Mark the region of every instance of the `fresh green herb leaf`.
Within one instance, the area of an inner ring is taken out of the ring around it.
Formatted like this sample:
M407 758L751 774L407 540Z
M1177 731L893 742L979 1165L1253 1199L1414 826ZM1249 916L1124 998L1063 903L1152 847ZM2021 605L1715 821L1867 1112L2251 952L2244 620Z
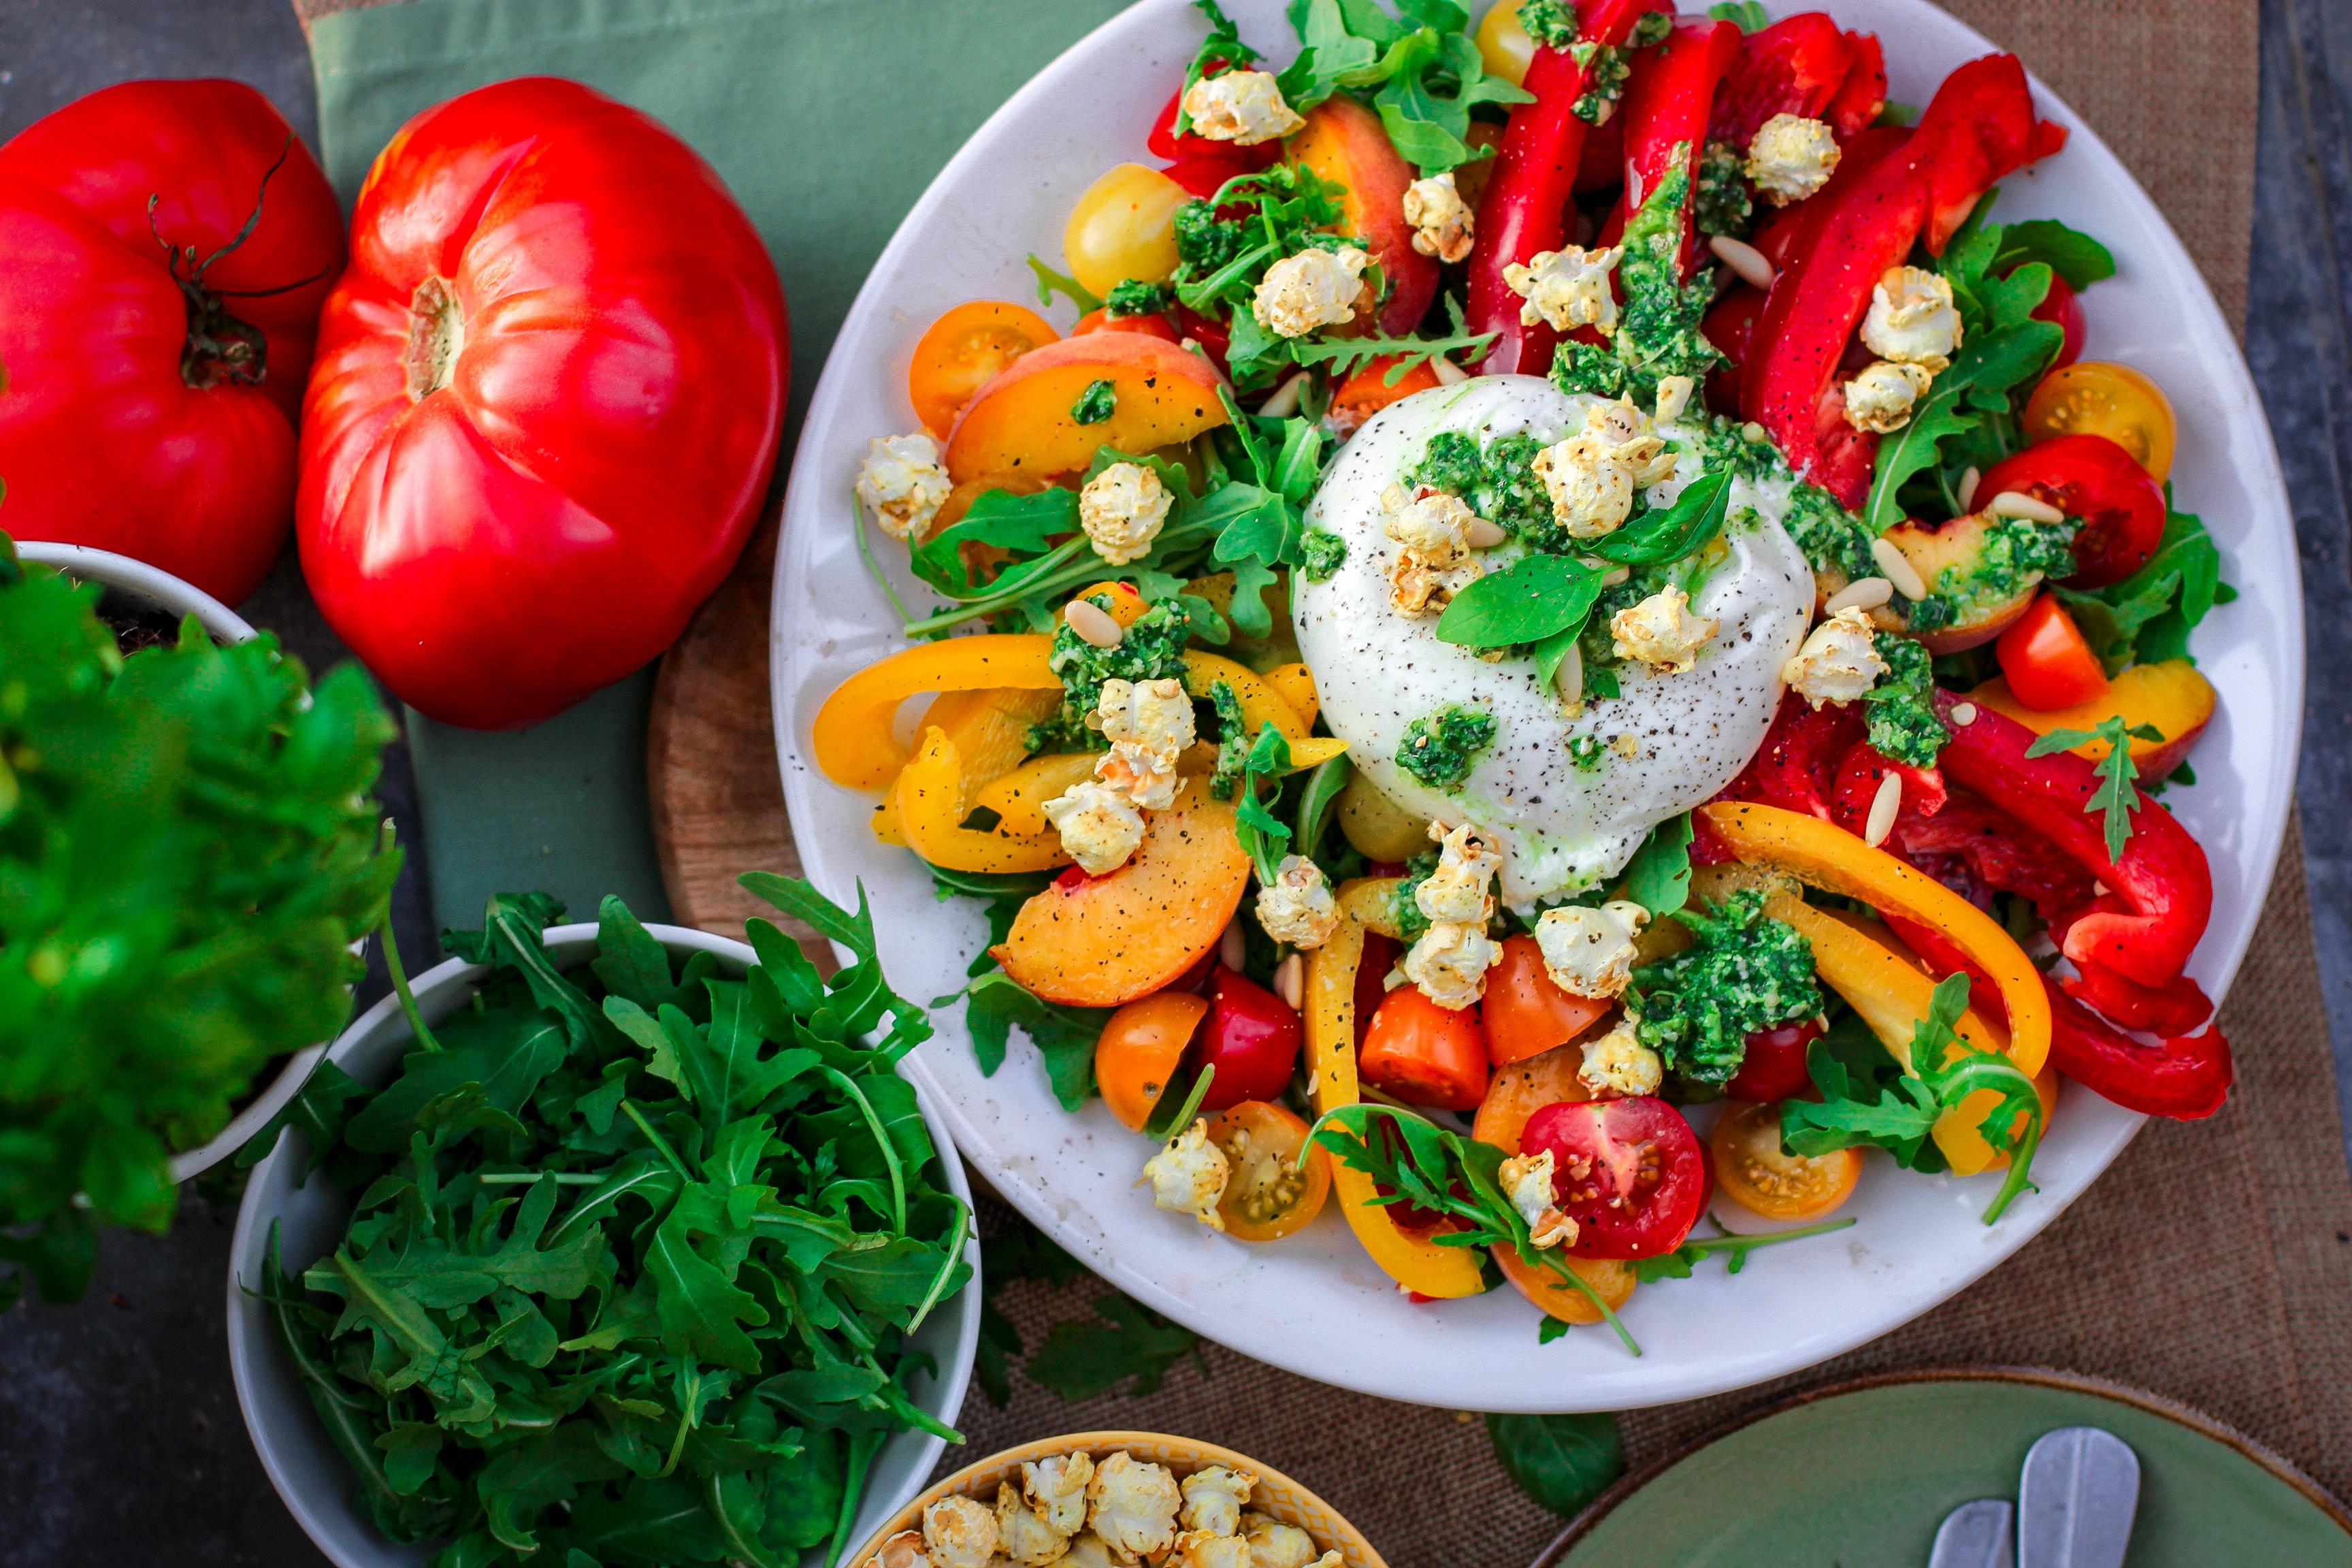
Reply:
M1680 560L1700 550L1721 531L1728 513L1731 475L1721 470L1706 473L1684 487L1672 505L1657 509L1591 543L1592 552L1622 565L1648 565Z
M1041 306L1050 307L1055 294L1066 297L1082 316L1102 307L1102 301L1078 283L1073 277L1054 271L1037 256L1032 254L1027 257L1027 263L1037 280L1037 294Z
M1503 647L1538 642L1563 633L1572 635L1580 630L1601 590L1601 574L1568 556L1532 552L1508 563L1503 570L1484 574L1454 596L1438 621L1434 633L1441 641L1474 648Z
M1860 519L1874 538L1906 520L1907 512L1895 495L1906 481L1937 464L1940 443L1975 430L1988 416L2007 416L2011 390L2036 379L2062 343L2063 331L2053 323L2025 319L2005 326L1993 321L1981 330L1973 329L1948 368L1939 374L1905 426L1878 443L1873 485Z
M1333 338L1299 343L1291 351L1297 363L1326 366L1334 379L1343 379L1375 359L1394 356L1394 362L1382 374L1383 385L1394 386L1417 366L1437 358L1467 354L1474 360L1481 355L1496 334L1467 332L1460 299L1450 294L1444 299L1454 330L1448 334L1432 338L1409 335L1398 339L1378 334L1366 337Z
M2004 225L2000 247L1993 264L1994 270L2006 272L2031 262L2045 264L2071 289L2078 292L2116 274L2116 263L2111 252L2097 240L2054 219L2036 219Z
M1615 1415L1604 1413L1575 1415L1486 1415L1486 1425L1496 1459L1522 1492L1542 1508L1563 1518L1573 1517L1618 1478L1623 1468L1622 1447Z
M1172 129L1177 135L1188 134L1192 127L1189 117L1181 109L1181 91L1188 91L1202 77L1245 68L1261 57L1241 39L1237 26L1213 0L1192 0L1196 9L1201 10L1209 22L1209 32L1186 69L1179 100L1181 107Z
M1095 1317L1055 1323L1024 1367L1026 1376L1065 1399L1086 1399L1118 1389L1138 1396L1156 1393L1173 1366L1189 1354L1205 1373L1199 1335L1178 1325L1116 1291L1097 1298Z
M2034 759L2104 741L2107 748L2094 766L2102 784L2083 806L2085 813L2102 813L2104 839L2110 860L2118 860L2132 833L2131 814L2140 807L2137 766L2129 749L2132 737L2159 742L2165 738L2154 726L2145 724L2127 728L2122 714L2112 714L2090 730L2062 728L2044 732L2029 745L2025 755Z
M1687 1239L1674 1251L1635 1261L1633 1266L1637 1281L1643 1283L1693 1277L1696 1265L1713 1256L1725 1256L1727 1273L1737 1274L1744 1268L1748 1257L1755 1249L1848 1228L1858 1222L1850 1216L1762 1235L1744 1236L1727 1235Z
M1738 3L1723 3L1711 5L1706 13L1712 20L1734 22L1746 33L1758 32L1770 25L1771 17L1759 0L1738 0Z
M1648 910L1654 920L1674 914L1687 905L1692 873L1689 847L1695 836L1691 816L1685 812L1657 824L1626 868L1626 896Z

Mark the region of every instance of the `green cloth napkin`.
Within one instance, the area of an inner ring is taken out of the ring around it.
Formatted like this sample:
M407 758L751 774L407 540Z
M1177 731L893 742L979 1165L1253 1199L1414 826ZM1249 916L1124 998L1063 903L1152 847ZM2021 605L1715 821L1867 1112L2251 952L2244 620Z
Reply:
M324 167L348 205L380 148L417 110L479 85L531 73L572 77L656 116L710 161L751 216L779 266L793 325L792 396L783 445L788 455L835 331L876 257L926 184L989 113L1070 43L1123 7L1124 0L412 0L321 16L311 27ZM534 730L478 734L407 714L436 914L443 924L473 927L490 891L546 889L588 920L604 893L619 893L645 919L667 919L646 805L643 740L653 678L649 668Z

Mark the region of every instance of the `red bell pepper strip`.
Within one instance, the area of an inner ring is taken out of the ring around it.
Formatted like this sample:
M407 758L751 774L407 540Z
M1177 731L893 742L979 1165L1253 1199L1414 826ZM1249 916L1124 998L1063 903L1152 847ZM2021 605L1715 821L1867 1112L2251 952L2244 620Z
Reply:
M1177 135L1173 127L1181 108L1181 88L1167 100L1147 136L1146 147L1152 155L1171 162L1211 157L1241 164L1244 173L1265 169L1281 157L1282 142L1271 141L1244 147L1234 142L1208 138L1192 132ZM1227 62L1212 59L1204 68L1204 76L1222 74Z
M1862 837L1883 782L1892 773L1904 780L1899 805L1902 817L1916 822L1937 816L1948 802L1948 792L1938 769L1918 769L1886 757L1864 742L1851 746L1840 763L1831 805L1832 820Z
M1832 820L1832 802L1840 766L1848 751L1863 737L1864 722L1861 710L1851 705L1828 705L1815 710L1794 690L1787 692L1761 746L1745 769L1714 798L1719 801L1750 801Z
M1171 163L1161 172L1196 198L1205 201L1214 196L1227 181L1243 174L1257 172L1265 165L1239 160L1228 155L1213 156L1187 156Z
M1842 144L1874 124L1885 106L1887 80L1882 47L1874 35L1851 32L1845 35L1854 52L1846 78L1820 113Z
M1923 232L1937 253L1988 186L2036 155L2041 145L2023 69L2013 56L1995 55L1963 64L1946 79L1899 157L1885 157L1847 189L1822 223L1818 238L1774 284L1742 386L1744 409L1768 430L1798 474L1831 490L1848 508L1859 508L1870 486L1877 437L1846 424L1839 363L1885 270L1903 261Z
M2102 784L2091 762L2068 751L2028 758L2036 732L1989 709L1977 705L1969 725L1953 724L1950 711L1964 700L1941 689L1936 695L1937 710L1952 734L1938 756L1938 767L1952 780L2000 803L2002 810L2042 836L2111 891L2064 930L2061 950L2080 967L2101 964L2147 986L2163 988L2179 977L2210 918L2213 892L2205 851L2167 810L2141 791L2130 817L2133 830L2119 860L2108 858L2099 814L2084 811Z
M1856 53L1850 37L1824 12L1808 12L1789 16L1745 37L1739 57L1714 110L1708 138L1731 143L1744 157L1755 134L1765 121L1780 112L1818 119L1849 77Z
M1615 187L1624 177L1625 144L1625 119L1622 113L1612 114L1601 126L1589 128L1584 135L1572 191L1578 195ZM1629 95L1633 89L1630 80L1625 90Z
M2187 1035L2213 1016L2213 1005L2197 983L2184 974L2162 988L2146 987L2096 963L2080 966L2081 975L2062 982L2069 995L2122 1026L2166 1037Z
M1621 107L1624 131L1623 194L1612 222L1620 234L1633 211L1679 163L1695 185L1717 88L1738 56L1742 36L1735 23L1720 22L1677 26L1627 82ZM1685 201L1680 277L1689 279L1695 238L1695 200Z
M1559 249L1565 241L1567 215L1588 126L1572 110L1590 85L1590 71L1567 50L1538 46L1521 85L1535 98L1512 109L1475 220L1476 242L1469 264L1468 331L1496 334L1479 369L1482 374L1544 374L1549 368L1556 336L1548 326L1521 323L1522 300L1504 279L1507 266L1526 264L1541 252ZM1578 0L1580 38L1606 47L1622 47L1639 20L1650 12L1667 9L1665 0Z
M1820 233L1843 195L1874 168L1906 144L1912 132L1906 126L1872 127L1844 144L1837 165L1825 185L1811 197L1774 212L1768 207L1749 239L1781 276L1801 268L1813 250Z

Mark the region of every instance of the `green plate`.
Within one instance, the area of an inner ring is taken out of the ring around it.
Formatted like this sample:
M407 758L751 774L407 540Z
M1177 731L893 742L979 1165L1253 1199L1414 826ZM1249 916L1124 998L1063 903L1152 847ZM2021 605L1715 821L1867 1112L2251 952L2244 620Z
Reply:
M2212 1568L2224 1563L2262 1563L2267 1568L2352 1568L2352 1514L2291 1465L2210 1418L2145 1393L2084 1377L2040 1371L1972 1370L1892 1375L1822 1389L1762 1413L1623 1480L1573 1523L1537 1563L1545 1568L1924 1568L1937 1524L1955 1505L1982 1497L2014 1499L2021 1465L2032 1443L2054 1426L2096 1425L2126 1440L2141 1461L2142 1487L2127 1568Z

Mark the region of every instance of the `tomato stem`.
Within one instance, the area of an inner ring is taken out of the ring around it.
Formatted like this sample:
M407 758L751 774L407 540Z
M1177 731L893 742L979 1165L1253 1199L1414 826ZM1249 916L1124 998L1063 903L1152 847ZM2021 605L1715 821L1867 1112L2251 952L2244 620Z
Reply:
M414 403L448 384L466 337L464 310L451 281L436 275L425 278L414 290L410 309L410 329L404 358L407 395Z
M194 246L177 247L162 236L155 218L161 193L151 193L147 207L151 234L167 253L167 270L182 291L186 310L187 333L180 362L184 384L204 391L225 383L258 386L267 375L267 340L261 330L230 313L226 302L230 298L263 298L301 288L323 279L327 270L272 289L232 291L209 289L205 281L209 268L249 240L261 218L268 184L290 156L293 136L289 131L278 154L261 177L254 205L236 235L200 261Z

